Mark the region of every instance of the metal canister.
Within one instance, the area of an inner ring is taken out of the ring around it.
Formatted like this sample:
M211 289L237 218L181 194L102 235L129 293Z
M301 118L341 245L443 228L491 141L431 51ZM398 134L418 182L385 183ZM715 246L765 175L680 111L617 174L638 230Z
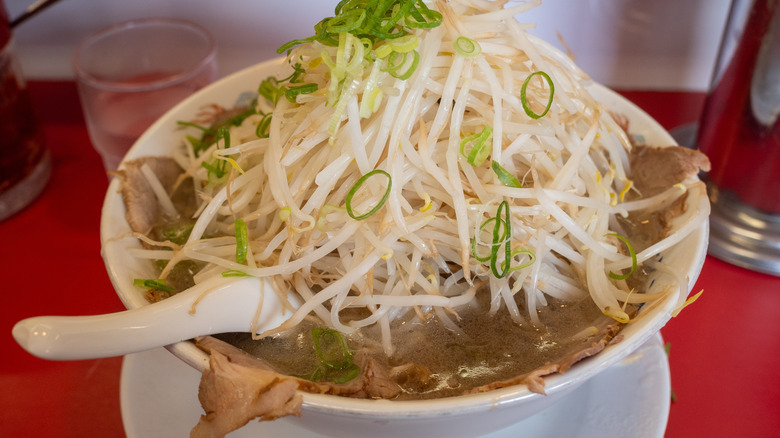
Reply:
M719 258L747 268L780 276L780 124L778 120L780 113L780 0L733 0L715 67L712 83L699 126L697 145L711 159L712 169L706 177L713 208L711 219L710 253Z

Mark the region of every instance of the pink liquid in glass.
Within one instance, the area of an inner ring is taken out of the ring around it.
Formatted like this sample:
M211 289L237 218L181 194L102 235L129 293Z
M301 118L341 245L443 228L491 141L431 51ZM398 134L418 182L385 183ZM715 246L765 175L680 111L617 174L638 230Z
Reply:
M103 90L95 91L88 101L92 108L87 117L91 140L103 157L106 169L115 169L125 154L145 130L161 116L179 102L209 83L212 79L210 72L206 71L202 74L184 82L155 89L150 86L148 90L140 90L127 92ZM159 72L135 76L114 84L121 86L131 86L159 82L170 77L170 74Z

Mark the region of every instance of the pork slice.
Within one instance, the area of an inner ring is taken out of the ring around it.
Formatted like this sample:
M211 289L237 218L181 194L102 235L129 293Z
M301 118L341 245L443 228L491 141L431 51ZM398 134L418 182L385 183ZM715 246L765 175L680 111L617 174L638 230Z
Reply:
M144 157L136 160L125 162L123 168L114 173L121 181L121 191L126 208L126 219L132 230L136 232L147 234L158 221L161 214L159 205L155 195L141 169L145 163L150 168L169 194L183 171L176 161L168 157Z
M401 389L397 382L391 377L389 368L381 365L371 357L363 352L358 352L355 356L355 361L361 368L361 385L360 390L350 395L351 397L360 398L387 399L392 399L400 395Z
M643 197L649 197L660 193L674 185L682 182L701 171L710 171L710 163L707 157L699 151L679 146L658 147L648 146L633 146L629 158L631 169L630 179Z
M300 378L281 374L273 370L265 361L221 340L209 336L196 339L198 347L209 353L209 367L203 372L199 389L199 399L205 413L191 433L191 437L220 437L243 426L253 419L264 421L290 415L300 416L302 400L300 391L363 398L395 398L402 389L390 378L388 370L366 355L357 353L354 360L361 368L361 375L344 384L336 384L328 382L314 382Z
M199 399L205 412L189 435L193 438L202 438L223 437L228 433L241 428L254 418L265 421L289 415L300 416L302 401L297 380L244 362L232 362L230 358L217 351L212 351L209 361L209 368L204 371L199 388Z

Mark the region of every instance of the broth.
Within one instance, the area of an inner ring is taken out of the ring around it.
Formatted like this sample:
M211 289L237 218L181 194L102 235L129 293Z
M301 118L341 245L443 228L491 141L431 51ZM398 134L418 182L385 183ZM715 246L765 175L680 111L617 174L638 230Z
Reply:
M511 318L508 311L503 308L492 316L487 313L489 293L478 294L477 304L460 312L461 319L458 325L465 334L459 334L444 327L435 316L423 322L413 316L393 326L396 349L391 357L385 356L374 340L378 338L374 328L362 330L346 338L352 351L367 351L379 363L391 369L391 374L402 389L398 399L427 399L459 395L496 382L527 374L547 364L554 363L571 354L593 344L595 336L582 336L583 330L595 326L599 332L615 321L603 315L589 297L573 303L553 302L538 312L545 328L535 328L529 324L518 325ZM311 332L318 325L308 321L285 333L254 341L249 333L234 333L221 335L217 337L263 360L281 374L301 376L310 374L316 362Z

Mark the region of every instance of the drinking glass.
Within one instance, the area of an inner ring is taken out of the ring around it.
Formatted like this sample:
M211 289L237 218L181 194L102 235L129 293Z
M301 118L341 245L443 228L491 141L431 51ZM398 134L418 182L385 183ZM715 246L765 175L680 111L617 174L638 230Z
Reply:
M86 122L93 145L100 154L107 172L116 170L122 158L138 137L158 118L177 103L217 78L216 49L213 37L201 26L183 20L164 18L147 18L120 23L89 36L81 43L74 54L73 65Z

